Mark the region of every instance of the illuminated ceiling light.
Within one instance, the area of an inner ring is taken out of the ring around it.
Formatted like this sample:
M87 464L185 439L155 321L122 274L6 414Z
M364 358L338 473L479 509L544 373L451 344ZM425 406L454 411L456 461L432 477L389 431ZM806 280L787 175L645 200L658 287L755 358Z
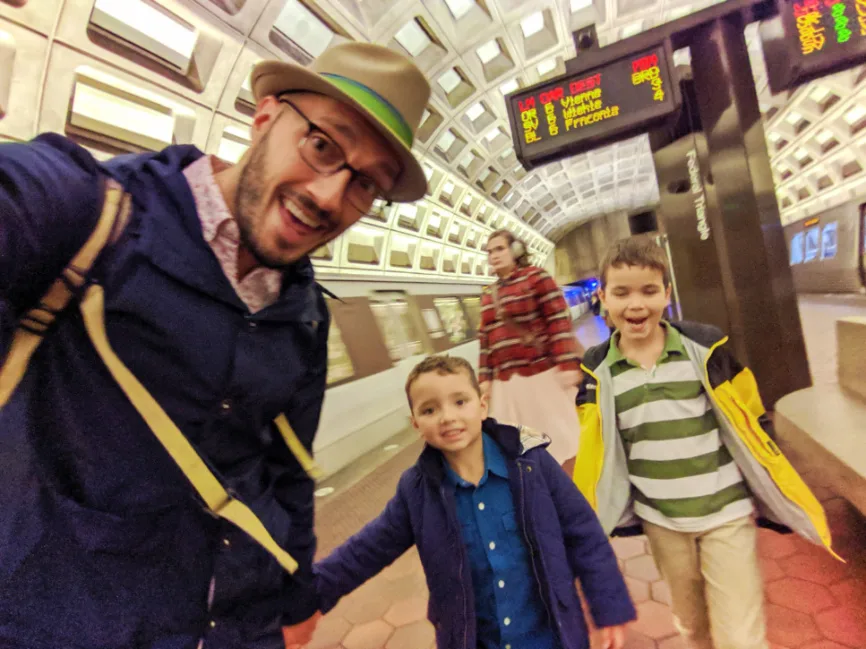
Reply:
M475 4L473 0L445 0L446 5L456 21L458 20L467 14L472 9Z
M815 87L809 95L809 98L817 103L821 103L829 96L830 92L827 88L819 85Z
M499 156L501 160L504 160L511 156L514 152L513 148L509 148L502 152Z
M523 19L520 23L524 38L529 38L544 29L544 17L542 12L538 11Z
M849 125L853 125L862 119L866 115L866 111L860 105L856 105L844 114L844 119Z
M463 167L464 169L468 170L471 165L473 164L477 157L474 153L470 151L460 160L459 166Z
M438 140L437 145L441 150L446 152L449 150L456 140L456 136L449 130L442 134Z
M310 55L317 57L327 49L334 37L334 32L309 10L297 0L288 0L274 23L274 28L301 47Z
M478 102L471 106L467 110L466 114L472 122L476 121L478 118L486 112L484 107L482 103Z
M829 129L824 129L815 136L816 141L823 146L825 144L834 138L834 134Z
M795 111L791 111L785 118L785 121L794 126L795 126L804 119L802 115Z
M593 3L593 0L570 0L570 7L571 13L575 13L583 9L591 7Z
M689 65L691 61L691 56L689 48L684 48L674 52L674 65Z
M477 48L476 53L484 66L501 54L501 48L496 40L492 40Z
M423 164L422 167L427 180L429 181L432 176L434 171L433 167L428 164Z
M781 140L781 135L779 133L775 132L770 132L767 137L771 142L775 143Z
M537 65L537 69L539 76L543 76L556 69L558 63L556 57L552 57L541 62Z
M621 33L621 38L625 39L635 35L643 31L644 27L644 20L640 20L629 24L622 28Z
M443 189L444 193L448 194L452 194L455 188L455 187L454 183L450 181L446 181L446 182Z
M413 56L419 56L432 42L428 35L420 25L417 20L412 20L404 25L395 35L397 42Z
M798 148L794 153L794 158L801 162L809 157L809 152L802 148Z
M486 168L478 178L478 182L482 183L482 184L488 179L491 174L492 173L490 168Z
M468 195L464 198L463 203L464 205L468 206L471 204L472 200L472 199L471 195Z
M194 27L142 0L95 0L91 21L96 25L168 61L180 69L187 71L192 58L198 35Z
M458 72L453 67L439 77L437 81L440 86L445 92L447 94L451 93L453 90L459 86L462 80Z
M431 112L427 109L425 109L422 115L421 125L422 125L430 118L431 114Z
M506 96L519 88L519 84L516 79L512 79L500 85L499 89L501 94L504 96Z
M484 136L487 141L491 142L497 138L501 133L498 128L493 128Z

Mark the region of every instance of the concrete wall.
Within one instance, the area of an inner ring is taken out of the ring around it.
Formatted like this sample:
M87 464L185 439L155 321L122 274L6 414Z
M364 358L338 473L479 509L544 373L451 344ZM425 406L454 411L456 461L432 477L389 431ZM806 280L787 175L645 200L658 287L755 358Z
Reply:
M565 284L578 280L596 276L599 265L609 246L616 240L630 236L628 217L627 212L618 212L596 218L579 226L565 235L557 244L554 252L555 260L555 276L558 283Z

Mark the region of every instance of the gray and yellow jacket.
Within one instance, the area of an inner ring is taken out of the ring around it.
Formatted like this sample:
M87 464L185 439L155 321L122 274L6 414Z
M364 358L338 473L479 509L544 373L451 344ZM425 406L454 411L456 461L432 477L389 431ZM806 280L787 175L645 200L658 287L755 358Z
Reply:
M831 551L831 537L823 507L776 445L772 424L764 408L752 372L739 364L727 344L728 338L713 326L679 321L671 324L682 334L682 343L700 375L718 421L721 437L740 469L753 495L759 515L758 524L781 531L788 529ZM598 515L606 533L616 536L641 533L641 521L634 515L632 493L624 447L617 427L612 377L606 359L611 339L586 351L582 365L584 379L578 391L577 408L581 426L581 438L574 471L574 481Z

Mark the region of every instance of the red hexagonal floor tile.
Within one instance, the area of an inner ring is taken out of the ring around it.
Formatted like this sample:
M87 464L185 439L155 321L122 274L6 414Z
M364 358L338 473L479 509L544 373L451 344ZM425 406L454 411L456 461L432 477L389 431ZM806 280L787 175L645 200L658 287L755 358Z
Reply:
M829 553L822 551L820 552L799 553L777 560L778 564L787 575L817 584L829 585L847 578L847 570L846 565L833 558Z
M778 564L776 560L767 558L759 558L759 562L763 580L766 584L785 577L785 573Z
M346 649L381 649L386 643L394 632L394 628L381 620L377 620L354 627L341 642Z
M626 638L624 646L628 649L657 649L657 644L655 640L641 633L631 626L628 626L626 633ZM592 644L593 647L598 646L597 644Z
M862 580L853 578L831 585L830 590L840 605L849 607L856 610L866 608L866 583Z
M626 576L624 578L630 594L634 603L637 604L649 600L650 587L648 583L642 580L641 580Z
M625 574L634 578L642 580L648 583L659 580L660 576L654 562L653 558L648 555L644 555L630 559L625 562Z
M758 540L758 548L760 556L772 559L778 559L786 557L796 553L798 549L796 539L790 535L783 535L767 530L762 529L759 533Z
M341 641L351 629L352 625L341 616L330 613L323 618L317 626L311 642L307 645L307 649L334 649L339 647Z
M826 587L794 578L784 578L765 585L765 592L768 599L773 603L807 614L813 614L837 605L837 601Z
M792 649L796 649L809 642L820 640L822 636L814 620L809 615L774 604L767 604L766 608L767 622L767 633L769 641Z
M653 582L651 586L651 595L653 600L666 605L671 606L671 598L669 586L666 581L660 580L659 581Z
M426 618L428 603L427 598L417 597L412 597L395 602L384 615L384 620L395 627L399 627L423 620Z
M676 634L677 632L673 622L673 617L670 608L657 602L652 601L648 601L637 605L638 619L632 625L633 629L639 633L655 640L660 640Z
M825 637L854 649L861 649L866 646L866 612L863 608L855 609L847 607L839 607L820 613L816 616L816 621Z
M431 641L435 643L435 632L432 626L425 621L420 621L398 628L390 638L385 646L388 649L417 649L428 646Z
M850 649L850 648L827 639L820 641L803 646L801 649Z
M611 540L611 544L617 557L625 561L631 558L647 554L647 549L645 541L642 537L619 537Z

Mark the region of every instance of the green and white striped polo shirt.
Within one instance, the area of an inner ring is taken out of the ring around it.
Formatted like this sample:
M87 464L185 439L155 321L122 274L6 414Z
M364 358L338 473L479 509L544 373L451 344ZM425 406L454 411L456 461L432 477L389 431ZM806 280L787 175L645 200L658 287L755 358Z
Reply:
M753 503L741 473L720 437L717 420L697 369L690 359L675 328L663 322L666 332L665 348L655 367L648 370L625 358L618 347L619 333L614 334L607 357L613 379L618 429L624 443L631 482L635 490L635 513L643 520L681 532L698 532L708 530L753 513Z

